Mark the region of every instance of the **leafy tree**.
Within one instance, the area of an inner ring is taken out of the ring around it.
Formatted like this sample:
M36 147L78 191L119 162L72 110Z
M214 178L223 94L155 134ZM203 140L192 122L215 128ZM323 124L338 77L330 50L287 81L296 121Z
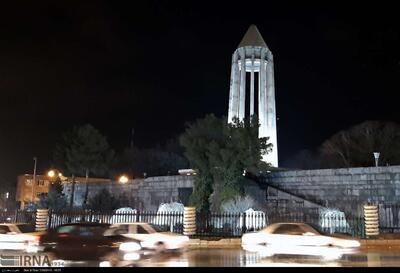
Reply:
M48 193L43 195L40 197L39 206L41 208L46 208L55 210L59 211L65 209L67 206L67 202L66 198L63 193L63 187L59 178L58 179L49 185L49 189Z
M245 180L243 176L243 171L247 169L258 170L264 169L268 166L262 161L262 155L272 150L272 145L267 143L267 138L258 138L258 132L259 124L256 116L242 121L234 118L233 122L228 124L225 118L220 119L211 114L189 125L185 132L181 137L181 144L186 150L185 154L192 166L198 170L198 174L196 178L194 191L191 197L191 202L201 210L208 210L210 207L210 200L212 204L212 210L219 210L221 203L244 193L243 186Z
M95 195L91 198L89 200L88 204L88 208L93 210L96 211L110 211L118 208L121 206L120 203L107 189L104 188L101 190Z
M398 151L400 148L400 127L397 123L376 121L366 121L345 131L341 131L334 135L323 143L320 149L324 167L361 167L374 166L374 161L373 152L380 152L380 156L379 161L381 166L388 164L395 165L400 164L400 155Z
M247 169L256 170L256 171L266 169L266 164L262 160L262 155L272 150L272 144L267 144L267 138L258 138L258 130L259 126L257 117L253 116L252 118L248 118L243 121L239 121L239 119L234 119L232 123L226 124L224 120L223 133L225 140L222 146L215 150L209 155L213 166L218 166L218 168L214 168L214 177L216 182L222 182L221 192L220 196L222 201L226 201L244 193L243 188L246 179L243 176L243 171Z
M185 155L192 167L197 169L198 173L195 178L194 190L190 202L194 205L201 211L209 211L210 207L210 203L209 198L213 191L213 187L212 164L209 159L210 145L217 147L223 143L223 138L222 131L223 126L221 121L211 114L206 116L204 119L198 119L194 124L187 124L187 128L184 134L180 138L180 143L185 149Z
M97 175L103 175L107 174L108 168L112 162L114 157L114 152L110 147L105 136L104 136L95 128L89 124L76 127L62 135L62 142L57 144L54 155L54 160L57 167L61 169L65 173L71 175L73 179L71 202L71 207L73 198L75 181L74 180L75 176L79 175L83 176L84 175L88 178L90 174ZM86 188L84 200L84 206L87 202L88 192L88 185L86 182Z

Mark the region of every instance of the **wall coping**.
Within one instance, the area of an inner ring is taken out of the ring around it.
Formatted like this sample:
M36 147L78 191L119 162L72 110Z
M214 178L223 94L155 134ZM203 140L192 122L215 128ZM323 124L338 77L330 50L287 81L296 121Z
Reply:
M395 173L400 173L400 165L395 166L368 167L347 168L327 169L302 170L277 171L268 174L267 177L280 177L303 176L307 176L342 175L368 174Z

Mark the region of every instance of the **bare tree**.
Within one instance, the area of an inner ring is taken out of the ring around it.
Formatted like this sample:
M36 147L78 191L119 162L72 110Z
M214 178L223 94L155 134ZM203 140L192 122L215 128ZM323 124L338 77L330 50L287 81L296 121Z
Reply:
M289 157L285 160L282 165L286 168L295 169L307 170L312 169L318 169L321 167L319 155L315 152L310 150L304 149L302 149L293 155Z
M400 164L400 155L399 151L400 145L400 125L393 122L371 121L366 121L356 125L345 131L341 131L334 135L323 143L320 150L322 161L324 167L360 167L373 166L374 163L373 152L380 152L380 165L395 165Z

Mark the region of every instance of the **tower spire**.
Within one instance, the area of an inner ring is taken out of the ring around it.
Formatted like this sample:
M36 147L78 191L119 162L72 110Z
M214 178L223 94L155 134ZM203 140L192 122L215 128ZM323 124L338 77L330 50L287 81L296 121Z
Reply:
M248 29L241 41L237 48L239 48L247 46L251 46L264 47L268 48L265 42L256 25L252 24Z

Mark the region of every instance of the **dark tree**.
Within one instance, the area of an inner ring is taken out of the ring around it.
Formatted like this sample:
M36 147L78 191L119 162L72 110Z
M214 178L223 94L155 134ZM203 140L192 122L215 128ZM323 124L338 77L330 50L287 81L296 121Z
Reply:
M48 193L41 196L40 198L39 207L41 208L45 208L60 211L66 208L67 206L67 202L66 198L63 193L63 186L59 178L57 178L55 182L50 183Z
M106 189L102 189L95 195L91 198L89 200L88 205L87 207L92 210L97 211L109 211L117 209L120 207L120 203L118 199L117 199Z
M176 140L169 140L165 146L158 145L156 148L145 148L131 147L125 150L121 157L119 159L119 163L116 169L120 169L122 171L130 170L131 174L135 177L142 177L145 172L149 176L155 176L172 175L177 174L179 169L184 169L188 167L188 161L183 155L182 149L179 145Z
M62 172L72 176L73 178L73 189L74 187L74 178L78 175L89 177L90 174L98 176L107 174L109 167L113 160L114 156L114 152L110 147L105 136L104 136L95 128L90 123L79 127L75 127L70 131L66 132L63 136L61 142L57 144L54 156L55 165L62 170ZM86 182L86 188L84 200L84 206L87 202L88 190L88 186ZM73 200L73 194L72 192L71 200Z
M321 147L320 150L323 161L324 167L361 167L374 166L374 161L373 152L380 152L380 165L396 165L400 164L400 153L398 152L400 147L400 128L399 124L392 122L370 121L366 121L347 130L339 132L324 142Z

